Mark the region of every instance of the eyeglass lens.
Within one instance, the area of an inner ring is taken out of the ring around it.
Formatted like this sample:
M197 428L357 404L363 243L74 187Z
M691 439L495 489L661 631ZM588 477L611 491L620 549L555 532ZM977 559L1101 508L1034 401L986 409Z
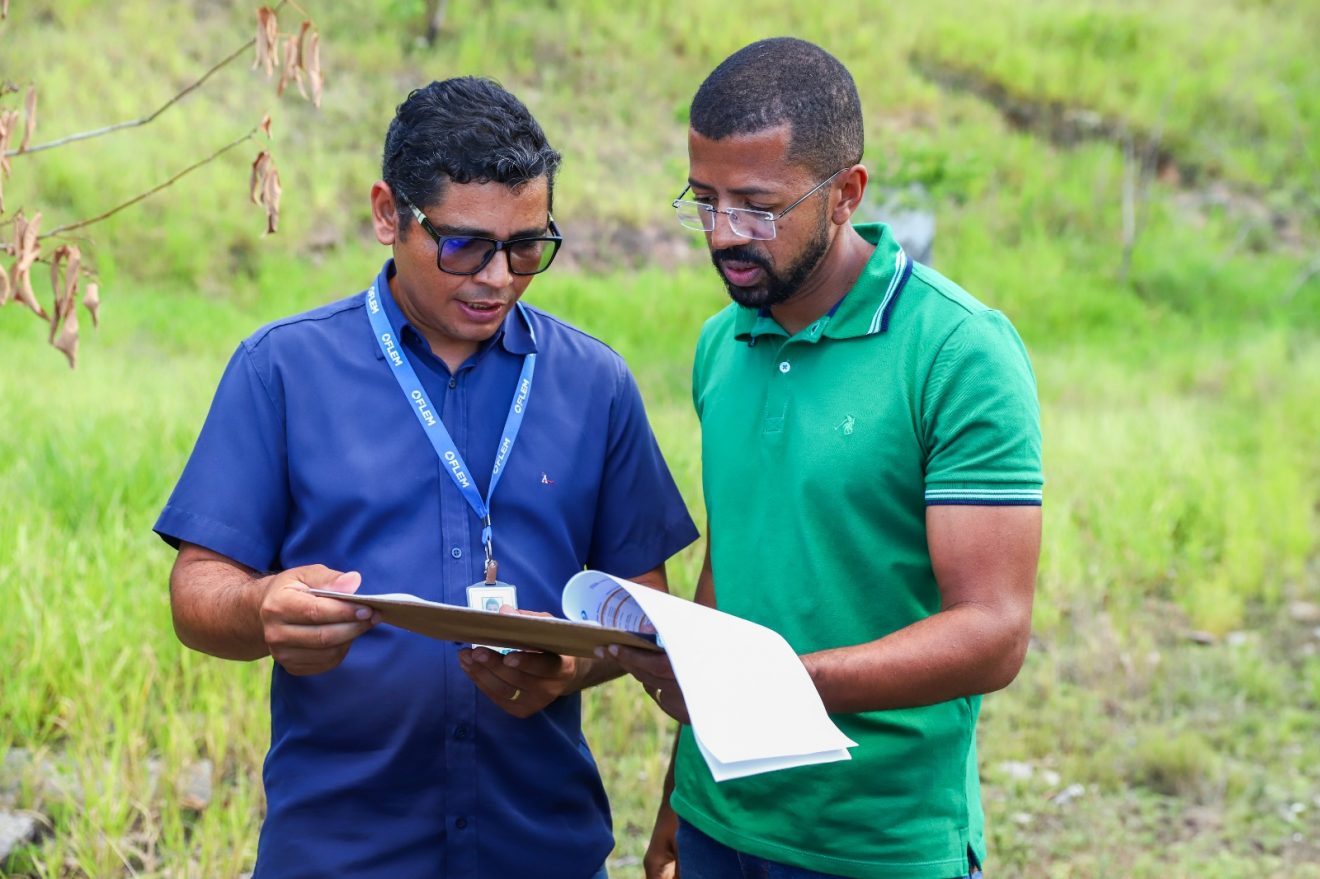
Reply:
M735 234L748 238L765 240L774 238L776 230L773 218L764 212L733 208L718 212L710 206L688 201L680 201L676 206L679 221L684 226L693 230L709 232L713 231L717 214L722 213L726 215Z
M497 242L486 238L468 237L447 237L439 250L439 266L446 271L461 273L475 273L481 270L491 258L497 248ZM530 239L506 243L504 248L508 256L510 271L514 274L536 274L547 268L555 253L557 241L543 239Z

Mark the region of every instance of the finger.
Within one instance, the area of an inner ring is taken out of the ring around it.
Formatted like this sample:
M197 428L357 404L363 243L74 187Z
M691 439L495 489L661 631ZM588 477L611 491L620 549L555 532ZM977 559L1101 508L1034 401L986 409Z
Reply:
M571 658L552 653L519 651L503 657L502 664L532 677L546 679L558 679L573 674L574 664Z
M307 625L287 624L279 627L268 636L268 642L273 642L289 648L311 650L332 650L350 643L373 626L372 621L355 621L320 625Z
M624 670L640 679L646 678L657 681L674 680L674 674L669 658L666 654L615 645L611 645L603 650L598 649L597 655L604 655L616 661Z
M524 675L519 671L504 665L499 654L484 647L476 647L465 656L460 655L460 664L473 680L479 683L486 682L490 685L492 694L498 697L507 697L508 693L516 689L525 689L534 685L535 679Z
M499 702L515 702L522 698L525 691L534 689L531 685L521 686L519 681L506 679L493 673L490 667L470 659L466 663L460 657L460 665L462 669L480 690L493 700Z
M302 584L290 582L267 596L263 606L263 617L270 621L301 626L358 621L379 620L379 614L370 608L337 599L310 595Z
M519 609L507 604L502 604L498 613L510 615L534 616L539 617L553 617L554 615L550 613Z

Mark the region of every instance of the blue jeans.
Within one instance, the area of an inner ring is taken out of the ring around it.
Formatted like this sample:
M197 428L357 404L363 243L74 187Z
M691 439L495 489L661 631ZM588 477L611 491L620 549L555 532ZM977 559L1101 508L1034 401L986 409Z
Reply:
M833 874L827 874L768 860L737 851L718 842L701 832L680 818L676 841L681 879L841 879ZM981 879L981 871L974 868L970 876L952 879Z

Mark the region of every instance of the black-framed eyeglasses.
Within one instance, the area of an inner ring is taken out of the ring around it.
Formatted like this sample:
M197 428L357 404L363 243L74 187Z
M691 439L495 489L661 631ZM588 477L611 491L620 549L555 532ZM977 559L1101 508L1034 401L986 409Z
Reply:
M548 216L549 235L502 240L482 236L441 234L416 205L400 192L395 195L409 208L418 222L437 244L437 266L443 272L455 275L473 275L482 271L498 251L505 250L510 273L517 276L535 275L549 268L563 240L552 216Z
M770 240L776 238L776 222L847 169L842 168L823 180L798 199L776 214L767 211L739 208L729 208L719 209L707 203L682 199L691 188L690 183L672 203L682 226L696 231L713 232L718 214L727 215L731 230L740 237L759 240Z

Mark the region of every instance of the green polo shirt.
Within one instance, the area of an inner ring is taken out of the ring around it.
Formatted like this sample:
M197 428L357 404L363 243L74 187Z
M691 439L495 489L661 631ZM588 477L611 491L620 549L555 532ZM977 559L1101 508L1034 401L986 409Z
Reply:
M731 305L705 323L695 356L693 393L702 428L703 489L709 517L715 593L720 609L779 631L800 654L872 641L937 612L941 600L928 552L925 517L928 504L1017 505L1042 503L1041 438L1034 376L1024 346L1007 319L928 267L911 263L883 224L856 227L877 248L855 286L832 312L790 337L768 313ZM969 849L984 863L984 837L975 743L979 696L918 708L833 716L843 732L858 743L849 760L714 783L686 726L681 733L672 803L683 819L727 846L769 859L829 874L892 879L946 879L967 874Z

